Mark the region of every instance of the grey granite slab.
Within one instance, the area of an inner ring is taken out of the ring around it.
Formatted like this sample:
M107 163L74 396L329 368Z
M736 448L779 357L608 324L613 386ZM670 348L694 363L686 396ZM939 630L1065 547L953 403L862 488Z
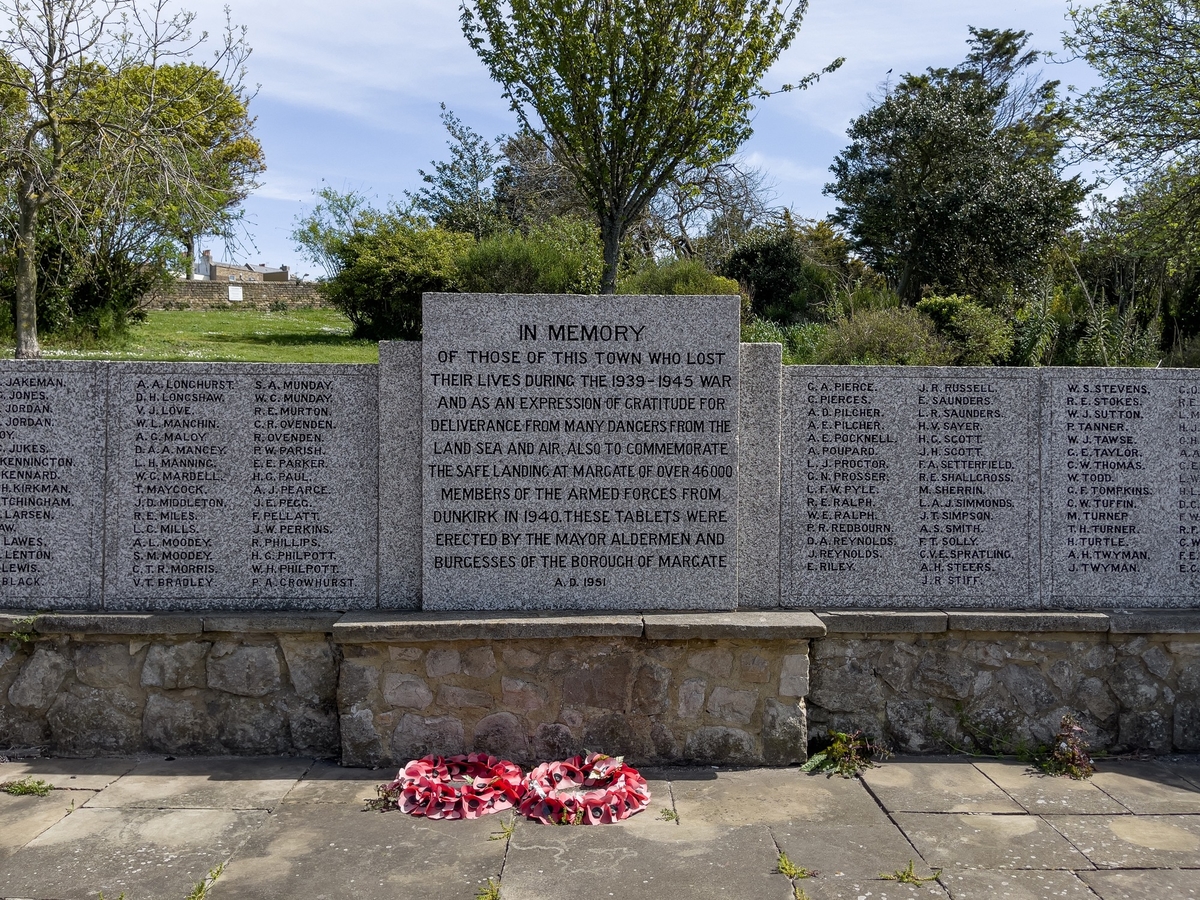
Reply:
M739 360L739 313L737 297L608 297L428 294L423 303L424 427L423 607L427 609L733 609L737 601L737 503Z
M810 612L739 610L731 613L668 613L648 614L644 615L645 635L650 640L733 639L786 640L816 638L825 636L826 628L819 618Z
M1088 859L1053 827L1040 817L1027 815L897 813L892 817L928 865L952 871L959 868L991 870L1004 869L1059 869L1076 870L1092 868ZM1063 817L1055 817L1055 824Z
M169 809L219 808L234 809L273 809L300 779L313 763L309 758L260 758L196 757L179 759L161 758L142 759L128 772L88 801L87 806L94 809L109 808L133 809L142 808Z
M757 824L738 827L692 826L655 820L653 810L646 810L624 823L592 828L553 827L520 822L509 843L500 890L504 900L541 900L563 894L565 885L581 897L630 900L658 900L677 897L716 898L754 898L758 900L789 900L795 896L788 880L773 872L779 856L769 828Z
M780 344L741 344L740 356L739 463L738 479L738 606L744 608L778 608L780 599L780 461L781 427L782 349Z
M421 604L422 560L422 366L420 342L380 342L379 374L379 598L382 609L419 609Z
M1022 807L968 760L954 757L927 757L927 758L890 761L862 773L862 780L889 813L908 812L933 813L1022 813Z
M374 607L377 601L377 371L373 366L142 363L111 365L109 395L111 399L104 605L110 609L285 608L340 609Z
M1007 870L984 872L955 869L943 873L940 880L948 889L953 900L1046 900L1050 898L1076 898L1080 900L1096 900L1096 896L1075 872L1054 870ZM1080 873L1085 877L1091 872Z
M1057 816L1052 819L1054 827L1078 848L1097 868L1110 869L1200 867L1200 816L1178 815L1148 816L1104 816L1089 815L1085 816Z
M211 894L215 897L255 900L292 900L299 895L316 900L351 898L358 900L390 900L417 898L424 900L466 900L480 895L490 878L497 881L504 863L507 841L489 839L512 814L486 816L475 820L443 821L407 816L397 810L386 813L366 811L357 799L335 805L285 802L235 854Z
M1004 611L994 610L948 610L947 617L949 630L958 631L1027 633L1071 632L1076 633L1102 633L1109 631L1109 617L1106 613L1091 612Z
M431 641L464 640L543 639L573 637L641 637L644 629L642 617L629 614L583 613L574 614L553 612L473 615L459 615L452 612L430 613L347 613L331 628L334 639L340 643L367 643L379 641Z
M106 398L103 366L92 362L0 361L0 592L6 604L36 608L98 608L101 604L103 497Z
M886 814L859 779L828 778L822 775L811 776L794 769L756 769L742 770L689 768L663 771L670 778L675 810L683 823L731 826L753 823L767 824L775 829L788 824L809 833L833 826L889 827Z
M216 866L226 861L266 819L267 812L259 810L202 809L93 809L83 805L73 811L4 860L0 860L0 896L14 898L62 898L66 900L92 900L102 893L106 897L169 898L184 897Z
M1118 814L1128 812L1125 808L1089 780L1047 775L1021 763L1008 761L975 761L979 770L1030 813L1043 815L1084 814Z
M1053 606L1079 608L1186 607L1200 606L1200 381L1189 370L1112 369L1043 369L1043 564L1047 603Z
M946 631L948 626L948 615L941 611L887 610L820 610L815 613L825 625L829 633L854 633L871 634L904 633L941 633Z
M1150 869L1128 871L1114 870L1079 873L1081 877L1101 900L1145 900L1149 898L1177 898L1181 900L1200 897L1200 884L1195 870Z
M785 607L929 607L1029 608L1038 606L1038 373L1019 369L944 369L909 367L794 367L784 369L784 416L782 545Z

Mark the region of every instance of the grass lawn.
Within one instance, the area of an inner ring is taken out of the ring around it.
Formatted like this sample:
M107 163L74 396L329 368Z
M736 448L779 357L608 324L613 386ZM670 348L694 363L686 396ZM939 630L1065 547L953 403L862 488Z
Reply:
M48 359L82 359L213 362L339 363L378 363L378 346L375 342L351 338L352 325L339 311L332 309L302 309L280 312L245 310L158 310L149 312L146 322L131 327L127 335L110 345L82 348L57 344L52 335L43 341L43 356Z

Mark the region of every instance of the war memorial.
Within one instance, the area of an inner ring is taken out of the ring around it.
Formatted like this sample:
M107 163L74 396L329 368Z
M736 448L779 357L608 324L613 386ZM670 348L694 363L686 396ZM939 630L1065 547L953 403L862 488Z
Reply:
M981 731L1047 740L1068 711L1108 750L1200 750L1200 379L1191 370L837 367L782 366L779 345L740 343L737 297L425 296L423 342L381 344L379 365L0 362L0 632L15 635L0 645L0 746L65 754L321 754L351 765L393 764L425 754L481 749L519 761L562 757L587 747L648 761L784 765L804 760L809 729L864 729L914 753L966 746Z

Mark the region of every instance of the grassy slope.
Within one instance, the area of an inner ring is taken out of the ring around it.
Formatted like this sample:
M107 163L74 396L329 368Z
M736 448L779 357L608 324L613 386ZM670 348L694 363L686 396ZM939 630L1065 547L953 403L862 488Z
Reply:
M52 338L43 343L44 358L78 359L217 362L344 363L378 363L378 347L375 342L351 338L351 324L340 312L330 309L302 309L283 312L248 310L187 310L151 311L143 324L133 326L126 337L111 345L84 349L56 345Z

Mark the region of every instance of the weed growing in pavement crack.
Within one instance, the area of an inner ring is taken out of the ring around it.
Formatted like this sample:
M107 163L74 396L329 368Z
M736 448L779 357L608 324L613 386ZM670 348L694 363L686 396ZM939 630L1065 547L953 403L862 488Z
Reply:
M924 883L935 881L941 876L942 868L933 869L933 875L925 877L916 874L914 860L910 859L906 868L897 870L892 873L880 873L879 879L918 886Z
M500 900L500 883L488 877L486 886L481 887L476 895L476 900Z
M221 863L209 871L206 877L200 880L184 900L206 900L210 888L223 873L224 863Z
M506 823L501 822L500 830L489 835L488 841L494 841L505 840L511 837L515 831L516 823L515 815Z
M1046 774L1054 776L1067 776L1073 779L1082 780L1089 778L1095 773L1095 767L1089 752L1089 746L1084 736L1085 731L1069 713L1062 717L1059 731L1045 755L1039 755L1036 764Z
M665 807L661 809L658 819L662 821L667 822L678 822L679 818L677 811Z
M13 796L25 796L29 795L45 797L53 790L53 785L43 780L28 776L20 780L0 782L0 790Z
M777 864L777 872L792 880L808 878L818 876L818 872L803 867L797 866L791 861L786 852L780 851Z
M873 741L860 730L849 733L832 730L828 731L829 743L825 748L812 755L806 763L800 767L804 773L825 772L830 776L837 774L845 778L856 777L865 769L875 767L873 756L883 760L891 755L889 750L882 744Z

